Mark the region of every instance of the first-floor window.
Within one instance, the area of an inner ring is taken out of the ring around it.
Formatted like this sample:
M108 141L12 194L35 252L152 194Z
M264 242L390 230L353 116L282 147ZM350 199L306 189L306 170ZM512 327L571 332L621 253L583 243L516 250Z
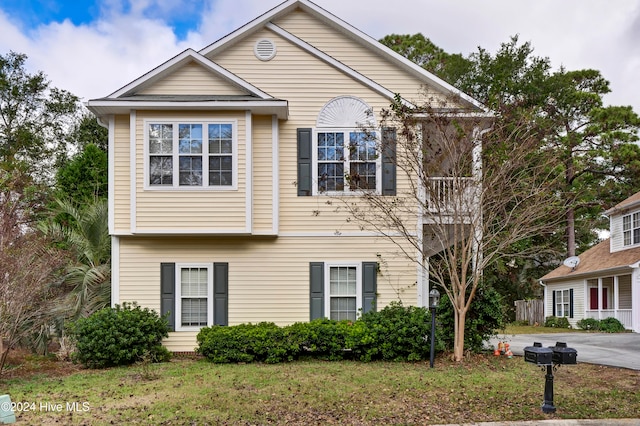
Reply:
M213 285L211 267L207 265L177 265L176 271L177 275L176 280L177 284L176 289L176 303L177 321L181 328L198 328L212 324L212 316L210 299L213 292Z
M327 307L325 311L329 313L328 317L333 320L348 320L355 321L358 315L358 311L362 308L361 291L361 278L360 266L356 264L350 265L335 265L327 264L328 273L325 275L327 279L326 287L327 291Z
M554 316L559 317L570 317L570 307L571 303L570 296L570 289L563 290L555 291L554 290L555 308L555 312Z

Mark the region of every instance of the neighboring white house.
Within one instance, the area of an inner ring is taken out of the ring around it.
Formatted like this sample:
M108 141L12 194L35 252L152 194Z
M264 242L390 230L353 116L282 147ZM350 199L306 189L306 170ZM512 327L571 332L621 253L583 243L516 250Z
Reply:
M577 322L584 318L603 319L613 317L621 321L627 329L640 333L640 191L604 213L610 218L610 238L600 243L578 256L579 261L575 267L562 265L540 279L544 287L544 302L545 316L567 317L572 326L576 326Z

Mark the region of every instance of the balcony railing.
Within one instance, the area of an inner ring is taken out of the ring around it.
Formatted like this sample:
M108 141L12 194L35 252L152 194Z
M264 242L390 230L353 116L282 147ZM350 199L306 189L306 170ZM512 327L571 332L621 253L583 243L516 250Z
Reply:
M477 209L477 201L476 188L473 178L458 178L440 177L438 178L430 178L426 190L426 203L427 211L431 213L446 213L458 215Z

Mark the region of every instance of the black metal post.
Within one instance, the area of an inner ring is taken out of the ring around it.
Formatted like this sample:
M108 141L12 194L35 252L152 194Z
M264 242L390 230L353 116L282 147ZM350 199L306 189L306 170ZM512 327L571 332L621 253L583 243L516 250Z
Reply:
M432 306L431 310L432 314L431 329L431 336L430 357L430 368L434 367L435 345L435 324L436 312L437 308Z
M553 372L553 365L547 365L547 372L545 376L544 402L542 406L542 411L545 413L556 413L556 408L553 403L554 394L553 385L553 379L554 381Z

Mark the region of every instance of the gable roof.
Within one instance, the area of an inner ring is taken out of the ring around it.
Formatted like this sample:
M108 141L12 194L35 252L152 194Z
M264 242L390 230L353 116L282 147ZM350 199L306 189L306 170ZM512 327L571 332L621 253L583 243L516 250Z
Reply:
M175 108L177 101L181 108L195 110L199 109L252 110L263 114L276 115L280 118L288 118L288 104L286 100L276 99L202 55L192 49L186 50L104 98L90 100L87 104L88 108L99 117L108 114L122 114L143 107L147 109L160 110ZM195 62L230 84L242 90L246 95L230 96L217 96L187 95L174 96L168 95L135 95L140 91L174 72L176 70L191 62Z
M608 239L603 241L579 255L580 261L577 267L573 268L562 265L542 277L540 281L557 281L564 280L576 277L582 277L598 275L603 273L627 270L637 267L640 260L640 247L610 253L610 240Z
M624 200L612 208L608 210L603 214L610 216L614 214L619 214L634 208L640 206L640 192L635 193L635 194Z
M384 57L423 82L427 85L443 93L456 95L470 107L478 112L490 114L488 109L478 101L379 42L373 38L308 0L288 0L204 48L198 52L204 56L213 55L226 50L245 37L265 27L294 42L304 49L335 66L339 62L309 45L305 43L301 44L295 41L295 37L273 23L279 18L299 9L311 15L325 24L335 29L377 55ZM341 64L340 68L362 82L366 77ZM393 99L394 93L381 92L375 82L371 87L375 90ZM411 102L405 101L406 105L411 106Z

